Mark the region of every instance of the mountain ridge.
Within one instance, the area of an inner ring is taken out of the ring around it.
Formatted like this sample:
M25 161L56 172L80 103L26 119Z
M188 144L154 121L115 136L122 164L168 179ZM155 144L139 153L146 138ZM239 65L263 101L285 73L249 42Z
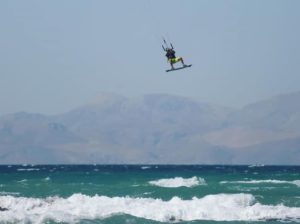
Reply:
M300 164L300 106L296 103L300 101L300 91L289 94L281 95L246 106L240 109L233 109L221 106L204 103L185 97L166 94L150 94L137 98L129 98L114 94L102 94L97 100L59 115L49 116L23 112L0 116L0 163L122 163L144 163L189 164L193 163L210 164L220 163L224 164L255 163L277 164L290 162Z

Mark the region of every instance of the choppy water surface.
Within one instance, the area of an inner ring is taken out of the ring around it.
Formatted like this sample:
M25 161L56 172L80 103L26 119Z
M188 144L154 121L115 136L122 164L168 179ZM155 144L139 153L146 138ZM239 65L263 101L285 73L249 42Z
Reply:
M30 165L12 166L2 165L0 169L0 208L0 223L157 223L223 223L260 223L264 222L273 223L300 223L300 166L211 166L131 165L72 165L34 166Z

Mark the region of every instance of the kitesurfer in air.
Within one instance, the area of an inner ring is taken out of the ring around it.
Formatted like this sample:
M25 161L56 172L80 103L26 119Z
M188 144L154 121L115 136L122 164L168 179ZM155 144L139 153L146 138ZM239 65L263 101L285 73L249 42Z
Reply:
M192 64L186 65L182 57L176 57L176 53L172 44L173 43L169 43L169 45L163 38L164 44L162 46L163 50L166 52L165 56L167 57L168 61L170 64L171 65L171 69L166 70L166 72L174 71L187 68L192 66ZM178 62L180 62L182 63L182 67L174 68L174 64Z
M173 46L172 48L167 48L165 49L166 53L166 55L165 55L167 58L173 70L174 68L173 64L174 64L180 61L181 62L183 67L185 67L186 66L184 62L182 57L176 57L175 53L177 53L174 50Z

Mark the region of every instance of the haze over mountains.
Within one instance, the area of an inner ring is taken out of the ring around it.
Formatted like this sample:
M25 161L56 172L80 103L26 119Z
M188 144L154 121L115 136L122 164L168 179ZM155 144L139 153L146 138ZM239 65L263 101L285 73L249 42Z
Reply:
M300 165L300 92L275 97L246 106L241 109L232 109L224 107L200 102L184 97L162 94L154 94L132 99L112 94L104 94L96 101L63 114L52 116L22 112L3 116L0 117L0 164L28 163L41 164L64 163L130 163L195 164L293 164Z

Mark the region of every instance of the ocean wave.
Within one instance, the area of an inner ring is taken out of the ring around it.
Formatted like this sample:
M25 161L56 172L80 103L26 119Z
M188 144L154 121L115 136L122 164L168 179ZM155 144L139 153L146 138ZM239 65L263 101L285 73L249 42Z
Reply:
M265 167L265 165L263 164L254 164L252 165L247 166L250 168L262 167Z
M195 176L191 178L186 178L178 177L166 179L161 179L153 181L149 181L149 182L151 185L155 185L161 187L173 188L182 187L194 187L200 185L206 185L206 183L204 179L199 177L195 177Z
M106 219L115 215L125 214L140 218L163 222L172 222L202 220L225 221L255 221L278 220L300 222L300 207L289 207L282 205L265 205L258 203L253 195L241 193L243 194L226 194L208 195L202 198L195 197L190 200L185 200L175 197L168 201L164 201L160 199L148 198L116 197L98 196L89 196L81 194L74 194L67 198L56 197L40 198L31 198L8 196L0 196L1 207L9 210L1 211L0 223L12 222L41 223L48 221L74 223L84 220Z
M35 168L26 168L28 169L24 168L20 168L16 170L19 171L38 171L41 169Z
M283 180L275 180L269 179L271 180L251 180L235 181L222 181L219 183L224 184L230 183L247 184L259 184L263 183L280 184L292 184L297 186L300 187L300 180L289 181Z
M47 177L42 180L44 181L50 181L52 179L49 177Z
M29 181L27 179L23 179L19 181L16 182L20 183L23 183Z
M143 170L147 169L151 169L151 167L149 166L142 166L141 169Z
M18 192L10 192L4 191L0 191L0 195L6 195L4 196L9 195L20 195L20 193ZM0 201L1 202L1 199ZM0 204L1 206L1 203Z

